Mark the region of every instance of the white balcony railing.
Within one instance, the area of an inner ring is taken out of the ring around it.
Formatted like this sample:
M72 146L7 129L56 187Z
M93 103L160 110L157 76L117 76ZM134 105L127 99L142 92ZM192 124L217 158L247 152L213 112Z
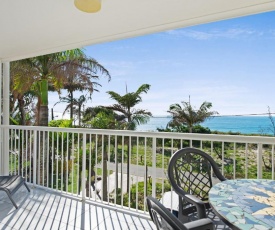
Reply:
M11 174L22 174L28 182L37 186L41 186L79 197L83 199L106 203L115 207L142 212L146 212L145 199L146 195L151 195L158 198L166 191L172 190L166 176L167 167L170 156L179 148L190 146L202 149L213 157L220 166L222 173L228 178L265 178L274 179L274 152L275 138L269 137L222 135L145 132L109 130L79 129L19 126L1 126L9 135L9 170Z

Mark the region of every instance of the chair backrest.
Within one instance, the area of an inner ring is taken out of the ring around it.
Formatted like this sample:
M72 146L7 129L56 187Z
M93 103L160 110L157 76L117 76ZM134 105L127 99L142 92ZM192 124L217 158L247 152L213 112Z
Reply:
M147 205L151 219L152 219L158 230L161 229L168 229L181 230L185 230L187 229L172 213L168 211L168 209L163 206L158 200L152 197L148 196L146 199L147 201Z
M169 162L168 169L168 177L172 186L177 193L181 193L190 194L194 195L203 201L208 201L208 193L212 186L212 173L221 181L226 180L219 170L218 166L211 156L204 152L198 149L194 148L183 148L174 153Z

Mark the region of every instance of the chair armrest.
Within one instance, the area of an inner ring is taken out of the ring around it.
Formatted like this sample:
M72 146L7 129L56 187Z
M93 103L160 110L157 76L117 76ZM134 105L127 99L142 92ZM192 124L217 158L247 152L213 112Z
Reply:
M207 217L206 212L205 203L195 196L190 194L185 194L184 197L187 201L195 206L197 210L198 218L201 219L205 218Z
M184 224L184 226L187 228L185 229L192 230L214 230L214 225L212 221L208 218L203 218L205 219L202 219L194 221Z

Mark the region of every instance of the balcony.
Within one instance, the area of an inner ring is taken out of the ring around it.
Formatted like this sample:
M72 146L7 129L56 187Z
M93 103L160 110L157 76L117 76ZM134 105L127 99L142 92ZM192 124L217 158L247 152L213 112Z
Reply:
M152 221L148 220L148 216L131 213L131 214L119 209L113 208L107 205L98 204L91 202L84 202L71 196L61 194L51 190L36 188L31 188L30 195L27 191L23 185L20 190L15 193L14 197L17 203L20 204L19 208L16 210L11 202L7 199L5 199L6 193L0 193L0 229L83 229L152 229L156 229Z
M74 129L42 127L2 126L4 137L9 144L9 156L3 156L8 163L10 174L20 174L25 177L32 190L30 195L23 188L15 195L20 208L16 211L7 200L0 198L1 210L0 224L16 229L27 228L38 226L53 226L59 228L105 229L109 227L123 229L132 227L138 229L156 229L150 219L146 208L145 199L147 195L159 198L166 192L171 191L166 175L169 158L179 148L190 146L202 149L211 155L218 163L223 174L228 178L263 178L274 179L274 148L275 142L273 137L197 134L123 131L113 130Z

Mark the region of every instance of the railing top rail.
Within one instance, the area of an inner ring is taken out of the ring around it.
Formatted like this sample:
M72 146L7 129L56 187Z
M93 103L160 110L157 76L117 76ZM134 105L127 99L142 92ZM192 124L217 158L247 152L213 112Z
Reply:
M74 133L93 134L106 135L129 136L136 137L159 138L179 139L192 140L212 141L225 142L248 143L253 143L270 144L275 145L275 137L257 136L228 135L214 134L206 134L184 133L158 132L137 131L121 130L98 129L80 128L61 128L53 127L31 126L1 125L0 128L8 129L21 130L31 130L49 132L65 132Z

